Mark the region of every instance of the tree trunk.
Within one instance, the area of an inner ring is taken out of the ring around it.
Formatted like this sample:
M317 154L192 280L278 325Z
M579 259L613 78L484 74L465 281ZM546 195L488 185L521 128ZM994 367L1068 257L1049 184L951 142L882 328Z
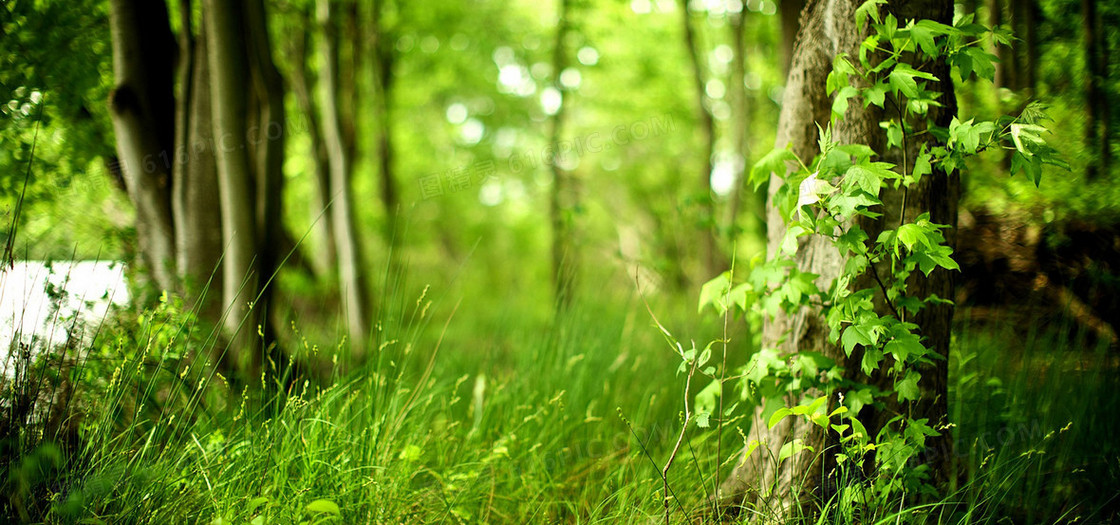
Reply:
M316 232L316 238L321 244L321 249L315 251L320 255L317 260L318 270L325 274L333 274L337 268L337 255L330 203L333 194L330 183L330 162L322 134L321 120L312 96L313 77L308 64L308 53L312 23L311 7L300 11L300 33L298 37L291 40L292 48L291 54L294 64L291 71L292 84L298 106L305 117L315 173L317 201L313 213L316 218L313 228Z
M732 136L735 164L733 168L734 175L726 217L724 221L725 229L724 237L732 247L738 235L738 218L744 195L743 183L748 149L747 132L749 121L748 97L745 82L745 62L746 58L745 41L746 37L743 13L741 11L728 13L730 19L728 24L733 53L730 83L728 91L732 104ZM754 193L750 191L747 195L753 209L755 201Z
M124 181L130 198L136 210L139 249L153 285L163 290L175 290L177 286L175 268L175 234L171 210L171 161L174 145L175 104L173 94L175 42L168 21L168 12L164 3L147 0L113 0L110 4L110 21L112 34L115 87L110 97L110 109L117 142L117 151Z
M688 3L684 2L681 6L684 41L690 61L695 93L702 143L700 153L703 157L700 169L697 191L697 195L699 199L702 228L700 232L702 267L706 273L701 280L705 281L723 270L717 243L715 213L710 180L713 167L713 159L715 147L715 126L713 116L706 103L706 86L701 59L696 40L696 35L690 20Z
M392 118L391 113L394 81L395 51L395 38L385 22L386 0L375 0L373 6L372 32L377 86L376 99L377 108L376 117L376 125L378 140L378 157L382 202L385 209L385 228L383 233L386 244L390 245L391 267L395 266L397 241L399 233L397 229L397 217L399 213L399 199L394 164L394 147L392 137Z
M1107 75L1107 65L1102 59L1102 32L1096 0L1081 0L1083 46L1086 71L1085 75L1084 94L1086 102L1085 125L1085 142L1092 158L1087 170L1087 177L1092 180L1104 172L1109 158L1109 145L1102 130L1108 127L1109 106L1103 85Z
M558 312L565 310L571 302L578 265L578 256L575 251L573 220L571 213L575 206L573 182L570 173L562 167L562 154L557 146L562 138L567 104L564 95L564 88L560 80L561 73L567 66L567 55L565 44L570 25L570 0L558 0L558 19L553 50L552 71L553 77L552 86L560 95L560 105L550 121L549 142L555 150L548 163L554 178L550 195L550 219L552 230L551 253L555 303Z
M794 46L801 23L801 17L805 1L803 0L780 0L780 13L782 30L783 64L783 72L788 75L793 58Z
M249 60L246 50L243 3L231 0L207 0L204 10L211 81L211 100L213 107L213 131L216 138L218 176L223 235L225 250L222 261L223 279L224 326L234 349L233 355L239 369L250 372L255 366L254 360L260 355L253 350L258 324L258 309L252 307L257 298L259 275L256 256L257 227L255 213L256 205L252 189L253 173L249 152L247 118L249 85L245 76Z
M197 38L191 39L181 36L186 50L181 58L184 64L179 101L179 118L172 206L175 224L179 273L182 277L183 290L188 308L196 308L203 318L215 320L221 316L222 276L218 269L224 247L220 213L214 213L214 204L220 201L215 157L208 56L205 24L201 25ZM181 11L189 14L190 5L182 5ZM184 25L184 34L190 25Z
M763 445L741 461L717 494L725 505L752 507L768 516L785 517L818 498L827 498L834 489L830 475L835 462L834 438L803 419L786 418L772 429L768 428L759 407L752 418L748 440L758 439ZM807 3L787 83L775 146L790 146L801 159L810 160L818 153L817 126L828 126L832 99L826 95L825 82L835 56L843 52L855 57L866 30L855 26L854 13L861 0L812 0ZM852 380L867 383L883 382L884 378L861 376L858 355L853 354L850 363L841 349L827 341L828 327L819 309L806 307L794 315L779 314L764 324L762 347L789 352L817 351L835 360ZM924 177L922 183L905 191L885 191L879 196L884 202L883 217L876 221L861 221L860 225L874 240L880 230L898 227L903 200L908 218L913 219L920 209L933 212L933 221L954 226L959 179L940 173ZM862 143L884 152L885 141L878 122L898 115L884 115L877 107L854 103L833 131L833 138L842 143ZM796 257L799 269L821 275L817 283L824 290L841 273L845 261L825 237L811 236L801 241ZM912 418L928 417L932 427L944 420L947 379L946 360L931 369L922 371L922 400L908 408ZM915 321L930 348L947 357L951 311L950 307L928 308ZM900 19L927 18L947 23L952 19L952 3L947 0L890 1L886 7ZM772 200L782 181L775 176L771 178L767 220L769 253L776 254L786 226ZM952 283L948 272L937 271L928 279L915 279L910 290L920 298L933 293L950 298ZM943 111L930 116L940 125L946 125L956 109L950 84L930 88L943 93ZM797 453L779 465L775 465L781 446L797 438L817 451ZM908 137L905 164L898 149L883 158L909 170L920 144ZM949 457L947 434L929 445L936 454L928 458L936 472ZM887 414L866 413L859 416L873 436ZM856 284L857 289L872 286L872 275L863 275ZM942 79L950 78L943 64L933 73ZM801 399L783 399L786 406L796 405ZM816 397L820 392L807 392L804 397ZM919 123L912 122L918 133L922 129ZM887 411L904 409L895 405Z
M352 352L363 352L369 329L367 292L353 209L353 201L351 189L351 165L343 141L343 132L337 103L338 91L338 39L337 22L331 15L331 0L317 0L317 17L323 36L319 43L321 64L320 87L323 131L330 165L330 175L331 187L334 193L331 204L332 222L336 236L341 294Z
M283 172L287 128L284 100L283 80L272 59L272 47L266 24L266 16L263 0L250 0L245 3L246 23L244 31L248 36L249 61L255 96L258 105L257 120L249 130L249 142L255 155L254 164L256 179L256 208L258 260L257 267L261 281L256 307L261 313L265 346L273 342L275 335L269 316L273 287L269 285L279 270L282 254L284 231L282 218Z

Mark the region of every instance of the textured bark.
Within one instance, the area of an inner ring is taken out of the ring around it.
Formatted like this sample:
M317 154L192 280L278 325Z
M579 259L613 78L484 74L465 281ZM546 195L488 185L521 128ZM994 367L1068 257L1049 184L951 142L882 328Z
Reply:
M701 134L702 146L698 154L703 156L700 165L697 189L700 205L701 223L700 239L703 268L706 273L700 278L704 281L722 271L724 266L720 258L716 235L715 212L710 183L715 145L715 127L714 118L706 103L706 84L695 32L690 20L689 8L687 2L681 6L684 42L689 58L698 114L698 128Z
M170 206L171 186L171 160L174 144L175 105L173 94L175 43L168 21L168 12L164 3L145 0L113 0L110 5L115 87L110 97L110 107L114 130L117 138L117 153L128 194L136 210L139 248L153 284L162 290L175 290L175 234Z
M222 275L218 268L224 248L220 213L214 213L214 206L220 199L213 145L213 128L208 57L205 33L206 29L204 24L199 30L198 38L191 39L181 36L185 51L182 58L185 66L180 80L179 115L172 208L175 223L178 269L188 307L195 308L206 319L217 320L221 314ZM190 6L182 6L181 10L186 11Z
M801 419L787 418L771 430L762 419L761 407L754 414L748 440L757 439L764 444L749 457L743 459L721 487L719 496L725 504L750 506L767 516L784 517L817 498L827 498L835 487L831 486L835 436L826 435L821 429ZM836 55L846 52L855 57L866 28L855 27L854 14L860 0L810 0L803 13L778 127L777 148L789 145L799 157L808 161L818 153L817 126L827 127L832 100L825 93L825 81ZM763 346L787 352L817 351L836 360L853 380L883 384L887 378L862 376L858 366L860 355L852 355L852 367L841 349L827 341L828 328L818 309L807 307L793 315L779 314L764 324ZM954 225L959 182L956 177L937 174L924 177L922 183L905 191L883 191L884 216L877 221L863 220L858 224L874 239L881 230L898 227L904 199L907 219L912 220L921 211L931 211L935 222ZM910 407L890 406L883 414L865 413L859 415L873 436L881 423L901 410L910 410L911 418L929 417L931 426L944 421L947 368L942 360L930 370L922 370L922 400ZM885 141L878 122L895 115L884 116L879 108L853 104L833 132L834 139L842 143L861 143L883 152ZM842 271L844 260L826 238L812 235L801 242L795 259L800 270L819 274L818 286L825 290ZM919 324L928 346L947 357L951 307L929 308L913 321ZM919 2L890 2L887 7L900 19L927 18L945 22L951 21L952 3L946 0ZM933 293L950 298L952 282L948 272L937 271L928 279L914 279L908 291L920 298ZM775 176L771 180L767 221L769 253L775 254L786 228L772 200L782 181ZM775 462L782 445L798 438L817 451L796 454L778 466ZM883 159L910 168L920 144L913 140L905 145L906 156L896 150ZM944 109L931 117L944 126L955 111L951 85L942 85ZM937 471L948 457L947 436L930 444L933 454L926 458ZM857 279L856 288L875 287L870 272ZM948 70L941 65L933 74L948 80ZM816 397L820 392L807 392L804 397ZM789 406L801 399L784 399Z
M211 99L213 111L213 131L216 138L216 152L223 236L225 250L222 263L223 283L224 326L233 346L233 356L240 369L251 370L259 353L251 350L258 326L258 310L251 307L257 298L259 276L255 250L258 237L252 184L254 175L249 155L247 112L250 86L245 75L248 64L243 5L239 0L207 0L204 9L211 82Z
M801 16L805 2L804 0L780 0L780 13L782 30L783 48L783 72L788 74L793 58L794 46L800 26Z
M317 19L323 30L319 46L321 63L320 86L320 101L324 138L330 163L330 173L331 187L334 192L331 207L338 259L340 285L351 348L355 352L363 351L369 330L368 302L362 260L356 229L351 188L351 165L343 141L343 132L337 104L338 90L338 35L336 21L332 16L331 0L317 0Z

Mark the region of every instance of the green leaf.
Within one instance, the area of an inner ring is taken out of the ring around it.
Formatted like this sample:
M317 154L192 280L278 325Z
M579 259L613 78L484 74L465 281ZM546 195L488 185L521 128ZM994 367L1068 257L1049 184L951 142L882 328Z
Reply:
M782 407L777 410L768 420L768 426L771 430L784 418L792 413L790 409L786 407Z
M916 335L912 334L908 334L905 336L893 339L885 345L884 350L886 353L890 354L899 362L905 363L910 355L915 355L920 356L925 354L926 350Z
M750 175L750 179L756 190L765 182L768 181L772 173L784 179L787 173L787 162L795 162L798 160L795 154L787 148L776 148L768 153L753 166Z
M887 85L881 82L879 82L863 90L863 95L869 104L873 104L881 108L884 108L886 93L888 89Z
M746 447L745 453L743 455L743 461L750 457L754 450L758 448L761 444L759 440L755 439L749 442Z
M322 499L318 499L310 503L305 507L305 511L309 513L321 513L337 515L341 514L339 506L330 500Z
M920 396L920 391L917 384L921 376L918 372L911 370L906 373L905 378L895 383L895 389L898 394L898 401L903 402L910 400L917 400Z
M814 450L810 445L805 445L802 439L796 439L791 442L784 444L779 451L778 462L780 463L786 459L802 451L806 450L813 452Z
M704 412L696 414L695 421L698 428L708 428L710 425L710 412Z
M701 289L699 299L698 312L702 312L705 306L710 305L717 310L719 315L723 315L729 307L725 299L725 297L730 286L730 272L724 272L703 285Z
M861 389L848 392L845 397L845 404L850 408L854 415L859 413L864 406L871 405L874 401L874 396L872 390L869 388L861 388Z
M841 342L846 355L851 356L856 345L869 346L873 344L873 339L869 330L861 325L852 325L845 329L842 335Z
M869 16L875 23L881 23L880 13L878 7L880 5L886 4L888 0L865 0L857 9L855 15L856 24L861 30L864 26Z

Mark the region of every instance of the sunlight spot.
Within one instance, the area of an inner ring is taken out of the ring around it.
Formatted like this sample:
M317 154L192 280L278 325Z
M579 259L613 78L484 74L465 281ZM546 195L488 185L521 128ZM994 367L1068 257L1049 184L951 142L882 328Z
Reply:
M562 86L568 89L578 89L581 83L582 77L580 72L574 68L567 68L562 71L559 79Z
M449 44L452 49L456 51L463 51L467 49L470 44L470 40L465 34L461 33L455 33L450 40Z
M503 68L514 63L515 56L513 50L507 46L500 46L493 51L492 56L493 61L500 67Z
M464 122L460 128L460 137L463 143L470 145L477 144L482 138L485 132L485 127L478 119L470 118Z
M479 191L478 198L481 204L490 207L496 206L503 201L502 183L498 179L493 177L484 181Z
M734 52L730 45L722 44L713 49L713 57L720 62L729 63L734 59Z
M396 47L401 53L405 53L410 52L414 45L414 38L410 35L404 35L397 40Z
M752 71L745 74L743 79L744 85L748 90L758 90L761 86L761 76L756 73Z
M729 104L722 100L713 100L711 103L711 110L713 117L717 120L728 120L731 116L731 109Z
M775 15L777 7L775 3L769 0L762 0L759 11L766 15Z
M549 115L555 115L559 110L563 101L561 92L553 87L550 86L541 91L540 101L543 111Z
M551 64L544 62L536 62L530 67L530 71L533 77L537 79L545 79L551 74L552 68Z
M705 92L711 99L722 99L726 93L726 88L724 84L721 80L713 78L706 83L705 88Z
M454 103L449 106L446 111L446 119L452 124L461 124L466 120L469 115L466 106L460 103Z
M586 66L592 66L597 64L599 60L599 54L597 50L588 46L586 46L579 49L577 53L577 58L580 63Z
M429 54L434 53L439 50L440 44L439 39L434 36L429 35L424 38L421 42L420 46L422 51Z
M720 158L711 168L711 179L710 177L711 190L721 197L725 197L731 194L731 190L735 188L736 171L735 166L735 161L724 156L719 156Z
M649 0L631 0L630 5L631 10L636 14L646 14L650 13L651 9L651 4Z

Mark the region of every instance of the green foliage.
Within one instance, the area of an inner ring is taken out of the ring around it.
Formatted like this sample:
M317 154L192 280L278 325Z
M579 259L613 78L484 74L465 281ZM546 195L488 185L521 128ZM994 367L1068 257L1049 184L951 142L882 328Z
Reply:
M837 57L825 88L833 97L832 122L844 118L853 101L886 109L887 119L881 123L888 150L897 150L905 160L908 141L917 140L918 129L927 134L912 169L872 159L883 155L862 144L846 145L833 141L831 127L819 129L820 154L809 163L783 148L776 149L757 162L750 175L756 186L773 172L783 182L774 199L788 227L777 252L765 264L754 264L746 280L737 286L729 273L720 276L703 287L699 306L713 305L721 314L734 306L769 316L781 312L792 315L805 308L816 307L827 322L829 343L838 345L847 357L859 356L856 365L868 381L881 375L892 379L893 388L885 392L852 379L831 360L804 351L785 354L763 347L741 371L740 393L747 406L764 406L763 417L771 429L786 417L802 417L825 430L831 429L841 436L839 471L864 463L863 457L874 450L875 474L867 484L850 485L864 491L864 509L888 507L908 497L936 495L927 465L914 465L929 436L938 436L945 428L933 428L927 420L898 415L882 426L877 436L869 435L857 417L863 406L913 402L923 397L921 366L945 358L924 345L916 324L905 321L927 305L945 301L935 295L920 297L908 292L908 282L916 270L928 277L935 269L959 270L942 231L948 226L932 222L928 212L905 218L895 229L886 228L872 240L853 219L882 217L881 192L888 188L905 190L927 176L945 176L964 168L967 159L990 147L1013 151L1012 173L1022 170L1037 186L1043 164L1069 167L1046 142L1037 109L991 121L953 119L947 128L938 127L929 112L945 104L931 82L941 80L920 68L944 59L959 78L990 77L994 55L976 51L988 34L998 41L1007 38L962 17L952 26L929 21L898 21L892 15L880 16L877 1L868 1L856 11L859 26L870 21L874 32L862 43L857 64L844 54ZM819 276L799 270L795 262L801 238L823 236L846 261L841 274L829 283L818 283ZM777 463L809 447L799 439L782 444ZM781 400L800 399L810 392L825 392L789 408ZM869 288L854 288L866 273L875 278Z

